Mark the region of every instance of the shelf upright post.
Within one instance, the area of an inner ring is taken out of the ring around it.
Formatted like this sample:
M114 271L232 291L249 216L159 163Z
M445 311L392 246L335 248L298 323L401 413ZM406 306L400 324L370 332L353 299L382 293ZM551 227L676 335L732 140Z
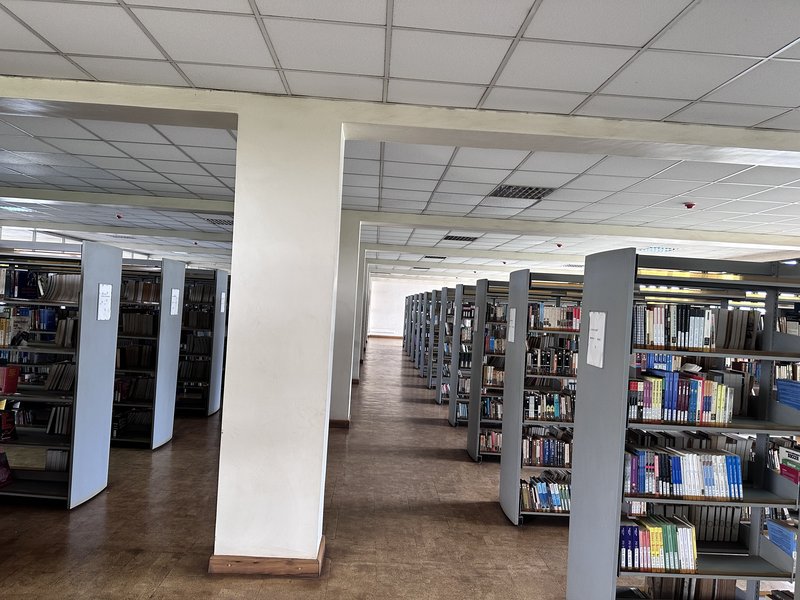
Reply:
M457 284L455 288L454 301L451 349L450 371L449 375L448 418L450 425L457 426L458 390L459 381L458 376L459 368L461 360L461 331L464 297L464 284Z
M484 356L484 336L485 332L488 288L489 281L485 279L476 281L475 305L475 314L472 345L472 356L470 380L470 400L468 412L467 450L471 458L476 461L480 461L479 445L480 441L480 428L481 412L480 407L482 391L482 379Z
M447 329L447 315L448 303L453 296L453 288L443 287L440 293L440 306L438 322L438 334L437 349L436 353L437 359L435 364L436 368L435 379L434 383L436 392L435 399L436 403L440 405L443 404L444 399L442 391L442 387L445 380L444 376L445 358L445 341ZM451 361L452 359L452 341L451 343ZM452 371L452 364L450 368Z
M207 412L209 416L217 412L221 406L224 357L225 353L226 324L227 314L228 275L226 271L215 270L215 279L214 314L210 378L208 400L208 408Z
M437 303L441 301L441 290L434 290L430 292L430 303L428 309L428 318L430 323L428 327L427 335L428 339L428 354L426 358L426 362L427 366L425 375L427 380L427 388L432 388L435 381L435 376L434 369L436 368L438 344L437 335L441 336L440 325L437 321L438 317L437 308Z
M586 260L581 315L579 363L574 430L574 450L571 492L571 521L569 530L567 600L614 599L616 592L620 514L620 496L623 484L623 475L628 379L631 349L631 322L636 264L636 249L622 249L588 256ZM603 317L606 323L602 329L597 326ZM602 366L597 366L595 357L602 358ZM589 348L596 349L589 358Z

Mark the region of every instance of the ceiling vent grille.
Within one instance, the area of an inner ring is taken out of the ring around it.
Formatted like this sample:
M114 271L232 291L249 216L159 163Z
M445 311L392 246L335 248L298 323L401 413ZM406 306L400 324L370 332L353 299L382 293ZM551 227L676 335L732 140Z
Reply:
M225 218L205 218L206 221L212 224L224 226L233 226L233 220Z
M668 253L673 252L677 249L673 247L657 246L650 246L645 248L639 249L639 253Z
M448 257L443 256L424 255L422 259L443 261Z
M108 236L117 239L135 239L134 236L129 235L117 234L111 234Z
M579 264L575 263L577 264L566 264L562 265L562 267L567 268L584 268L584 264Z
M557 188L550 188L510 185L499 185L488 195L492 197L523 199L540 200L551 194Z
M479 238L476 236L463 236L451 235L447 235L443 237L443 241L471 242L475 241Z
M429 270L429 267L427 267L413 266L412 269L415 270Z

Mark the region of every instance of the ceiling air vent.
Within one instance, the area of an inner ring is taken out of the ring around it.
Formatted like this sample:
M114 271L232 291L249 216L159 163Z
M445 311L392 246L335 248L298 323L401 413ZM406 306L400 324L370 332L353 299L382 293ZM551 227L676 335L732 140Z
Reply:
M134 239L134 236L129 235L117 234L109 234L109 238L110 237L117 239Z
M233 226L233 220L225 218L205 218L206 221L212 224L224 226Z
M651 246L645 248L639 249L639 252L644 253L668 253L673 252L677 249L672 247L656 246Z
M412 269L415 270L429 270L429 267L425 267L413 266Z
M443 237L443 241L471 242L475 241L479 238L476 236L465 236L447 235Z
M492 197L539 200L551 194L557 188L550 188L510 185L500 185L488 195Z
M564 268L584 268L584 265L582 264L565 264L561 266Z
M446 259L448 257L442 256L425 255L424 257L423 255L423 259L432 260L437 260L442 261Z

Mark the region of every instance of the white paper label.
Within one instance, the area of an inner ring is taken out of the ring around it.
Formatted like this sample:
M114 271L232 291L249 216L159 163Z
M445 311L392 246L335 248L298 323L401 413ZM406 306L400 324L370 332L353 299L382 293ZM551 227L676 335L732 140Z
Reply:
M604 343L606 314L605 312L600 312L590 311L589 316L589 336L587 348L587 364L595 366L599 368L603 368Z
M509 343L513 343L515 339L515 333L516 312L516 308L510 308L509 311L508 323L507 334L507 340Z
M98 321L107 321L111 320L112 310L112 294L113 288L112 284L104 284L99 284L98 295L97 318Z
M171 288L171 298L170 315L174 316L178 315L179 311L180 303L180 290L177 288Z
M225 313L226 307L226 292L221 292L220 297L220 311L221 313Z

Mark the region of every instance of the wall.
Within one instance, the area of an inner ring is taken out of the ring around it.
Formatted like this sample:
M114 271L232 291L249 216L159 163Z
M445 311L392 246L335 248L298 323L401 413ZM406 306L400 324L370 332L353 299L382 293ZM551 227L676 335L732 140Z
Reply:
M371 297L369 311L369 324L368 335L378 335L403 336L403 329L405 300L406 296L435 289L440 291L444 286L455 287L456 283L473 283L451 279L442 280L428 279L400 279L372 278L371 285Z

